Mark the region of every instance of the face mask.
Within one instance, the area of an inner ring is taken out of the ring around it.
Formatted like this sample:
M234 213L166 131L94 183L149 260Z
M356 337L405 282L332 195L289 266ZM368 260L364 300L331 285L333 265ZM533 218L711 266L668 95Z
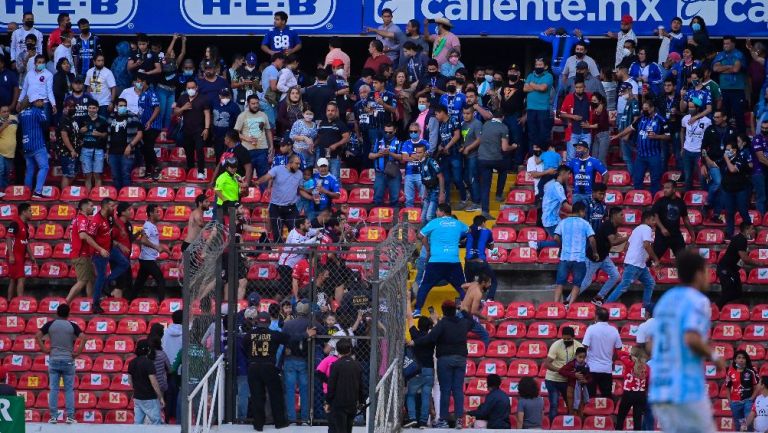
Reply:
M455 93L457 89L455 85L449 85L446 87L446 91L449 93Z
M499 88L503 86L503 82L500 80L496 80L498 81L493 81L493 84L494 88Z
M122 116L127 114L128 110L126 106L121 106L117 108L117 113Z
M303 117L306 122L312 122L314 120L314 116L312 115L304 115Z
M339 69L335 71L335 73L336 75L343 78L345 74L344 69Z
M544 72L544 68L538 67L537 66L534 70L536 74L542 74Z
M761 134L764 136L768 136L768 130L761 130Z
M459 63L459 58L457 57L451 57L450 56L449 61L450 64L455 66L456 65Z
M27 49L30 50L35 50L36 47L34 43L27 43L26 46Z
M416 140L419 139L419 133L417 132L411 131L409 134L409 135L412 140Z
M727 158L730 158L734 156L735 152L732 150L726 150L725 153L724 153Z
M137 90L142 90L143 86L143 83L139 82L137 83L135 83L134 86L136 89Z
M493 81L493 77L490 75L486 75L485 74L484 79L486 82L491 83Z
M508 74L508 76L507 76L509 80L514 82L518 80L519 78L519 74Z
M27 27L33 27L34 25L34 20L27 20L25 21L24 22L24 26Z
M205 74L206 77L210 77L209 78L214 76L215 75L213 71L206 71Z
M586 74L577 72L575 75L576 80L584 81L584 75Z
M434 77L438 75L438 72L437 71L431 72L433 71L428 71L428 75L431 77Z
M691 27L694 32L699 32L701 29L701 25L698 23L693 23Z
M187 89L186 92L189 97L193 97L197 94L197 90L195 89Z
M42 72L45 68L45 64L37 64L36 66L36 70L40 72Z
M585 157L586 156L586 152L584 151L579 151L575 152L576 157L581 158Z
M85 35L89 34L90 30L89 26L81 29L81 34L85 34Z
M696 108L690 108L689 111L690 114L694 115L698 113L698 109Z
M230 98L222 98L221 100L221 104L223 105L227 105L231 100Z
M563 343L565 347L569 347L573 346L574 342L572 341L563 341Z
M649 112L645 110L642 111L643 116L649 117L650 116L650 112Z
M246 64L245 67L245 69L249 71L249 72L254 70L255 69L255 65Z
M575 55L576 57L580 59L584 57L585 55L585 53L576 52Z
M194 73L194 71L192 70L183 70L183 75L186 76L192 76Z
M623 48L622 51L623 56L625 57L630 55L631 53L631 51L629 49L625 48Z
M699 80L691 80L691 85L695 87L697 86L702 82Z
M542 153L542 151L540 150L536 150L532 153L536 156L540 156Z
M385 137L389 139L393 138L394 137L394 133L385 132Z
M418 104L418 108L420 112L422 112L426 110L427 108L426 104Z
M599 104L600 103L590 103L590 107L593 109L594 109L598 108Z

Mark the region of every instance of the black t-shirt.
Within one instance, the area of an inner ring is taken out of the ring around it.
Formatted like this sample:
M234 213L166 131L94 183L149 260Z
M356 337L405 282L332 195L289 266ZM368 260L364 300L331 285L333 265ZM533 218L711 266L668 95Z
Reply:
M597 249L597 253L599 257L599 261L603 261L609 255L611 247L609 236L617 234L617 228L609 221L605 221L600 226L595 236L595 241ZM591 258L591 248L588 244L587 249L587 256Z
M684 201L680 198L676 196L672 198L662 197L654 204L653 209L661 222L671 235L675 235L680 233L680 218L687 218L687 207ZM657 236L659 236L661 232L657 226Z
M104 133L108 132L108 122L106 118L99 116L94 119L87 115L77 118L76 121L80 128L87 127L87 132L81 132L83 148L92 148L106 150L107 137L97 137L92 134L95 132Z
M250 155L248 151L243 145L239 143L233 148L229 149L229 148L224 151L220 160L222 167L227 158L234 157L237 159L237 173L242 176L245 176L245 165L251 163Z
M251 72L244 65L236 70L235 75L232 79L233 82L254 81L253 85L239 87L237 93L237 103L243 106L246 101L246 93L256 94L256 85L260 83L261 77L261 73L258 68L254 68Z
M70 116L62 116L59 122L59 127L56 131L56 135L57 139L54 148L56 155L60 158L63 156L70 157L70 152L64 145L61 135L62 132L66 132L68 138L75 151L79 153L82 146L82 138L80 133L78 124L74 117Z
M282 332L271 330L265 327L259 326L246 333L244 337L244 348L249 362L266 363L274 365L276 361L276 352L281 345L288 345L292 339L288 335Z
M123 155L128 144L135 138L139 131L144 131L144 126L136 115L130 114L126 116L118 116L116 115L109 119L109 154L114 155Z
M335 101L335 90L329 83L319 83L307 88L303 97L304 101L309 105L313 112L316 119L326 121L326 110L327 104L331 101Z
M739 252L742 251L746 252L748 242L746 237L741 233L737 233L732 239L725 252L720 259L719 266L722 268L736 271L741 268L737 263L741 260Z
M344 133L348 132L348 128L346 124L337 118L335 121L321 120L317 129L317 137L315 141L315 144L325 151L328 147L341 140ZM338 157L343 154L344 146L340 146L339 148L331 152L331 157Z
M209 109L210 104L208 102L202 95L198 94L195 98L191 100L192 109L184 111L182 115L183 121L183 132L187 134L200 134L206 126L205 121L204 110ZM176 103L177 107L182 107L188 102L190 102L190 98L186 93L182 93Z
M727 192L733 193L746 190L746 189L751 187L751 168L752 160L750 151L746 146L744 149L736 151L736 155L731 159L731 163L737 167L738 171L734 173L729 170L726 166L723 170L722 189Z
M522 114L525 110L525 94L523 90L524 85L522 80L518 79L517 83L505 85L501 93L501 107L505 115L518 114Z
M147 72L154 70L156 66L161 60L158 55L149 50L145 53L142 53L138 50L131 52L129 59L139 63L139 67L132 70L132 77L135 78L140 71ZM161 76L153 73L152 75L146 75L149 84L156 84Z
M157 399L157 395L148 377L156 374L154 363L146 356L139 356L130 361L128 369L128 374L130 374L133 386L134 393L133 395L136 400L152 400Z

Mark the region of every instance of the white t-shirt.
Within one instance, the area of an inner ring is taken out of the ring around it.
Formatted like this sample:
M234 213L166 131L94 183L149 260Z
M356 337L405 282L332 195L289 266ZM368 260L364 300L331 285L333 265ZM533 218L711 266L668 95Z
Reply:
M701 147L705 130L711 125L712 122L706 115L692 125L687 124L692 116L688 114L681 120L682 127L685 128L685 138L683 146L686 151L693 152L701 152Z
M587 328L582 344L587 347L587 357L586 361L591 373L612 373L613 369L613 358L614 350L622 348L622 344L618 330L606 322L597 322Z
M768 398L760 393L755 399L752 409L756 414L754 421L754 431L759 432L764 432L768 430Z
M655 318L650 318L643 323L639 325L636 335L636 342L638 345L647 343L650 339L652 335Z
M646 224L641 224L633 230L628 240L628 248L625 257L624 263L627 264L642 268L646 268L646 263L649 257L644 247L644 241L653 242L653 232L650 226Z
M146 221L143 226L143 235L153 244L158 245L160 240L159 234L158 227L150 221ZM159 256L159 251L153 248L149 247L145 245L141 245L139 260L156 260Z
M106 106L110 104L112 98L111 89L117 85L113 74L111 70L105 67L100 70L98 70L94 67L88 70L86 74L85 83L93 97L98 101L100 106ZM138 95L136 95L136 99L138 102ZM130 109L130 102L129 104L129 111Z
M540 162L536 164L536 156L531 156L527 161L527 165L526 170L528 173L541 172L543 171L543 164ZM540 178L534 178L533 181L535 194L539 194L539 184Z
M53 63L55 68L61 58L66 58L72 66L74 68L73 58L71 52L71 48L68 48L61 44L57 46L54 52L54 58Z
M134 89L134 87L130 87L123 90L119 96L119 98L124 98L127 102L127 109L138 116L140 113L138 103L139 96Z

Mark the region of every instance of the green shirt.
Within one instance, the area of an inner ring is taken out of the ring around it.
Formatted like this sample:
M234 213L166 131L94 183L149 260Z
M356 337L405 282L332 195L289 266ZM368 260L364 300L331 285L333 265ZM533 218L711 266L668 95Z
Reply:
M239 201L239 196L240 188L238 183L234 176L227 172L220 174L216 180L215 186L215 190L220 191L224 198L223 200L217 196L217 205L223 205L224 201Z
M710 93L713 104L714 107L715 105L715 101L720 99L721 98L721 94L720 87L715 81L711 80L710 81L704 84L704 85Z

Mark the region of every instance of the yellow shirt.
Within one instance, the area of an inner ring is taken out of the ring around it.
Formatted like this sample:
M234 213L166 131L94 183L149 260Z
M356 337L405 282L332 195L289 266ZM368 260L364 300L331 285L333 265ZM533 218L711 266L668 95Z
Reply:
M561 368L570 361L574 359L576 348L583 347L581 343L575 340L573 345L569 347L565 346L562 339L556 341L550 346L547 357L552 359L551 366L559 370ZM546 380L558 382L565 382L568 380L558 373L548 370L546 371Z
M11 114L9 117L11 123L0 132L0 156L10 159L14 159L17 143L17 130L18 126L17 117Z

